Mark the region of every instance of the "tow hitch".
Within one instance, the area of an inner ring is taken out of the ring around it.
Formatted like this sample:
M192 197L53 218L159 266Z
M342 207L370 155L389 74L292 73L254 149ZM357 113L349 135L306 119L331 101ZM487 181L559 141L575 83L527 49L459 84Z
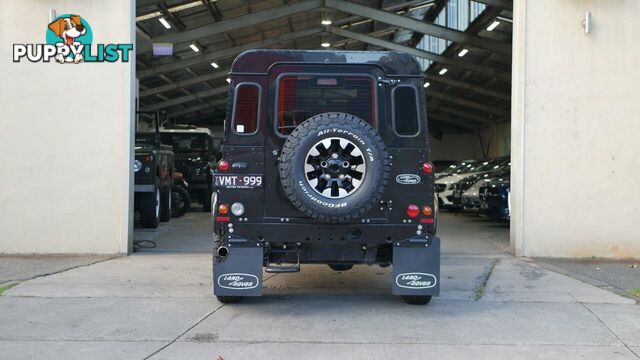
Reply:
M268 247L268 254L267 259L271 259L271 254L278 254L282 256L279 258L288 258L288 254L295 254L296 259L296 263L288 265L275 264L271 264L269 260L267 260L267 264L264 272L271 273L292 273L300 271L300 251L299 246L296 245L296 247L291 249L287 248L285 244L282 249L277 249L272 247Z

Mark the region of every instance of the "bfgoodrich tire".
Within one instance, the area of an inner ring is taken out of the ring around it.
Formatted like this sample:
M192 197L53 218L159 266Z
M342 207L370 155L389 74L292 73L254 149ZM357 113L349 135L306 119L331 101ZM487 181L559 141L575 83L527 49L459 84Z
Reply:
M296 207L309 216L321 221L339 223L352 221L362 216L381 200L387 184L390 170L389 159L384 144L377 131L360 118L344 113L325 113L311 117L297 127L285 142L282 152L279 167L280 178L286 195Z

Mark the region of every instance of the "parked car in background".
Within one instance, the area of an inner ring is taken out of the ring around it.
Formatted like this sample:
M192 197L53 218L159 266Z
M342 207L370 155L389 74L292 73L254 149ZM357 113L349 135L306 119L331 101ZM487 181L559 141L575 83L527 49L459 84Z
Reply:
M435 183L435 187L438 197L439 205L445 208L460 209L462 206L454 204L454 190L457 190L458 185L455 184L468 177L489 172L496 169L495 167L509 162L509 157L502 157L484 161L476 161L468 163L457 169L450 175L437 179Z
M185 181L189 184L188 189L191 199L196 200L203 205L203 211L209 212L211 209L211 197L213 189L213 183L212 170L216 160L215 158L213 140L210 129L186 125L170 125L160 129L161 138L162 142L172 146L176 157L176 169L182 174Z
M497 177L508 177L510 174L510 160L493 166L491 170L471 176L462 179L453 185L453 202L455 207L469 209L477 209L479 205L479 197L478 190L485 180Z
M481 187L488 183L497 179L508 178L510 175L510 169L487 173L481 176L477 177L477 181L475 181L468 187L469 182L466 182L463 186L462 184L459 191L460 195L454 195L454 203L458 198L464 209L479 210L480 202L479 192Z
M143 228L157 228L160 222L170 221L171 215L171 190L173 182L173 172L175 168L175 159L171 147L161 143L159 131L160 112L138 112L136 122L138 130L143 123L151 126L152 131L140 131L136 131L134 169L134 209L139 213L140 223Z
M497 178L489 181L481 187L479 191L480 197L480 206L479 211L481 215L496 219L509 220L511 211L510 202L510 178L506 177L507 178Z

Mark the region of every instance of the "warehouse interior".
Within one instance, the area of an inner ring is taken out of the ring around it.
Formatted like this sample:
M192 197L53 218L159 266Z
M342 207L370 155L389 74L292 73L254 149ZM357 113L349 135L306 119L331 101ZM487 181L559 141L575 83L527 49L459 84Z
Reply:
M209 128L215 137L220 138L226 111L230 67L235 57L245 50L259 48L313 50L337 50L360 51L391 50L409 53L419 62L424 75L424 85L433 161L455 162L470 159L488 161L495 158L509 156L510 137L512 1L433 0L319 1L313 0L291 1L202 1L184 0L172 1L138 0L136 10L138 105L141 111L166 111L166 124L183 124ZM180 251L198 249L194 243L177 239L175 245L167 235L150 243L148 233L138 231L133 234L135 250L155 249ZM478 218L477 209L466 212L456 208L455 215ZM503 218L497 221L505 238L508 231L508 221ZM204 240L202 250L209 250L208 242ZM495 221L485 222L492 227Z
M394 50L408 52L416 57L424 69L428 115L433 142L434 159L458 160L508 155L510 110L512 11L512 1L427 0L419 1L371 1L357 2L337 0L325 1L169 1L139 0L136 7L137 75L139 82L140 109L149 111L165 109L171 122L209 126L217 132L225 116L228 72L234 57L246 49L265 48L313 50L328 49L360 51L375 50ZM171 56L157 56L153 54L152 43L172 43L174 48Z

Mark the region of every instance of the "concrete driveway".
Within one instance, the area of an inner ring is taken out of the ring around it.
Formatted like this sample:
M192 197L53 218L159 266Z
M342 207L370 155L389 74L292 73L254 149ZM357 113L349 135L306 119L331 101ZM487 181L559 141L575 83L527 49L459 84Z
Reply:
M179 253L145 252L22 282L0 296L0 358L15 359L235 359L410 359L427 358L450 359L637 359L640 352L640 307L632 300L546 269L531 261L510 257L504 253L509 227L464 215L442 217L441 233L444 243L442 274L442 294L427 306L411 306L390 295L390 269L361 266L347 272L335 272L324 266L305 266L298 274L265 274L265 296L238 304L222 305L211 294L211 255L205 252ZM183 224L207 220L202 214L190 214ZM180 237L180 222L175 222L176 230L162 235ZM202 235L202 248L209 247L209 240ZM188 246L197 251L196 240L191 239Z

